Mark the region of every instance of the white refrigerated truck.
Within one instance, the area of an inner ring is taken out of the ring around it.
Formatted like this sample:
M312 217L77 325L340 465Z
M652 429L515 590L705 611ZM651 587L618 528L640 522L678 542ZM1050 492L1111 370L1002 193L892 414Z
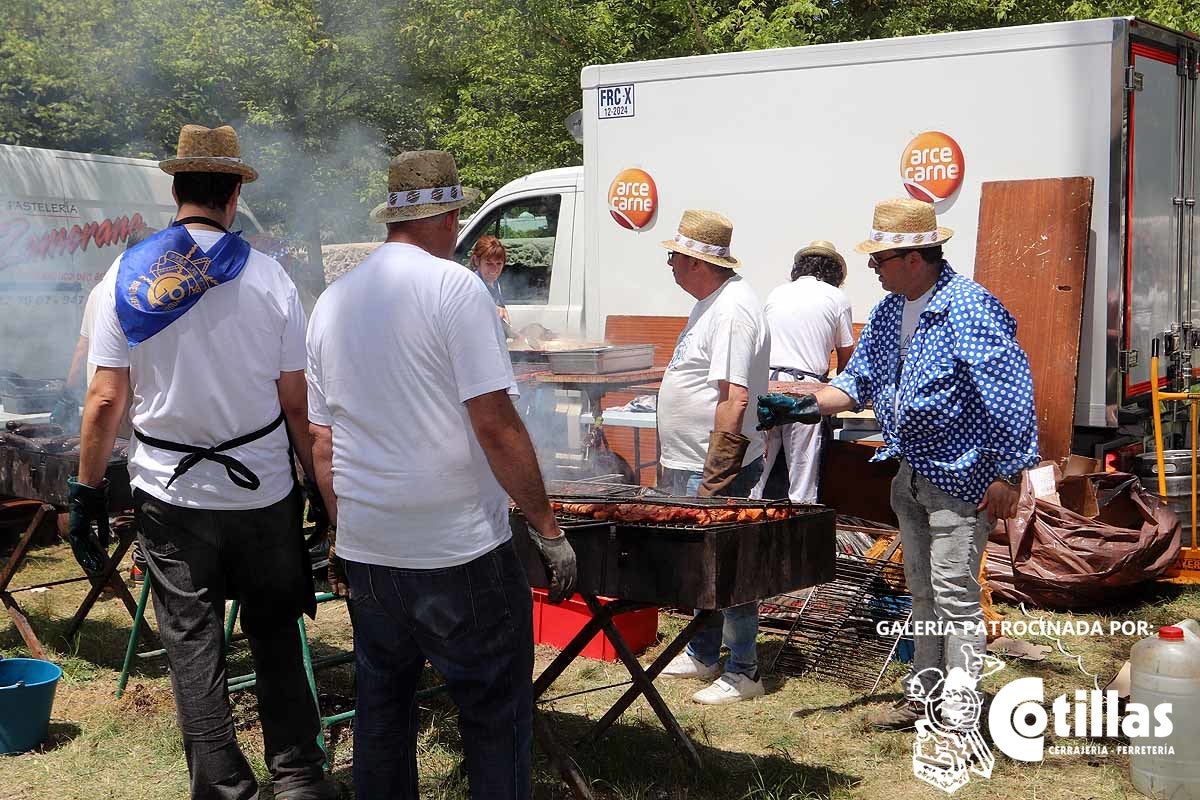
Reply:
M1134 19L1118 18L586 67L582 72L584 166L527 175L502 187L478 210L460 236L459 257L484 233L499 235L510 247L509 310L517 327L536 321L555 331L599 340L611 314L686 315L693 301L675 286L658 242L671 237L685 207L721 210L736 223L732 249L745 265L742 271L761 297L786 279L794 251L813 239L830 239L851 258L846 288L859 323L883 294L873 275L851 249L868 231L874 201L906 192L936 198L939 219L958 232L946 252L955 269L972 274L981 185L984 181L1090 175L1095 182L1076 409L1076 428L1101 439L1117 425L1118 409L1149 392L1149 341L1176 322L1200 318L1200 288L1190 289L1200 269L1200 245L1195 236L1198 39Z

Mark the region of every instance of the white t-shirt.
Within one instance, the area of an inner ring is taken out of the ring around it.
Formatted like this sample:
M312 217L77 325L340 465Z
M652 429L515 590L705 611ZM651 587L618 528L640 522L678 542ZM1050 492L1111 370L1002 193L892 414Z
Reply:
M913 300L905 299L902 312L899 345L898 374L902 371L909 347L919 322L919 318L929 302L933 289L932 287L921 296ZM894 413L898 414L899 392L896 392L894 398Z
M265 427L281 414L277 385L281 373L304 370L305 316L295 287L279 263L254 249L238 278L209 289L188 311L165 329L131 349L115 313L115 280L103 282L107 287L96 310L89 361L99 366L130 368L133 427L146 435L173 442L201 446L216 445ZM285 423L270 435L226 452L243 463L261 479L258 490L243 489L231 481L222 465L206 459L166 487L184 453L158 449L136 440L131 445L129 468L131 485L171 505L219 510L264 508L288 496L294 484ZM212 249L223 235L217 231L189 229L191 236L202 249Z
M518 394L495 304L481 280L468 269L409 244L385 243L321 294L308 332L309 421L332 428L334 489L338 504L338 554L351 561L414 569L439 569L466 563L510 539L507 496L495 478L473 430L465 401L499 389Z
M112 297L119 259L107 271L101 280L90 292L86 301L84 313L79 333L82 338L88 339L90 344L97 309L105 296ZM132 426L130 418L130 411L128 407L118 427L117 436L127 440L132 438ZM90 384L96 371L96 365L89 360L85 367L86 382L85 387Z
M746 281L736 274L712 294L695 305L681 334L659 390L657 420L662 467L699 472L703 470L719 394L719 380L748 387L749 406L743 420L742 433L751 440L743 464L748 463L764 453L763 436L755 430L757 397L768 392L770 336L758 299Z
M829 371L830 354L833 349L854 345L851 304L842 290L812 276L803 276L778 287L771 292L764 307L764 313L770 332L770 366L802 370L819 376Z

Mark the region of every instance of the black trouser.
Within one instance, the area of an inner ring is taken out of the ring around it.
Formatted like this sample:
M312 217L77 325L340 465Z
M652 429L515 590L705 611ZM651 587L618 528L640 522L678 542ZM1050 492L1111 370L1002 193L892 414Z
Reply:
M267 762L277 793L299 800L322 784L324 756L317 743L320 719L304 671L297 619L305 599L312 600L312 587L300 540L300 500L297 492L274 505L254 510L219 511L179 507L162 502L139 490L134 495L142 545L148 564L159 631L166 650L194 800L249 800L258 796L255 776L237 744L228 696L224 620L226 599L235 599L241 602L242 628L248 639L257 676L256 688Z

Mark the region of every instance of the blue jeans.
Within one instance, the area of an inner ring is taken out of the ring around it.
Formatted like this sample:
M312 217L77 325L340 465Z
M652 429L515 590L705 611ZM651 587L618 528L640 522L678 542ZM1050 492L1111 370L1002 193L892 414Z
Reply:
M354 724L353 782L358 800L414 800L418 797L416 688L427 659L444 678L458 712L471 800L527 799L531 796L532 698L533 643L532 638L532 596L527 579L510 541L494 550L464 565L443 569L415 570L346 562L356 654L356 718Z
M758 629L758 603L750 603L726 609L710 618L709 622L694 635L686 650L689 655L708 666L719 661L722 642L731 652L724 671L755 677L757 670L757 656L756 641ZM659 488L677 496L696 496L702 479L702 472L665 469ZM758 482L763 470L763 461L761 457L745 465L723 495L734 497L747 497Z

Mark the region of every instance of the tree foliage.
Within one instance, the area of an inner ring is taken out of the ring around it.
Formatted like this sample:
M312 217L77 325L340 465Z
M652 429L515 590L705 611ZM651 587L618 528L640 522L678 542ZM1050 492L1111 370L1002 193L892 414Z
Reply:
M381 7L367 0L67 0L7 0L0 35L0 142L153 157L172 153L180 124L187 122L238 125L247 155L264 176L249 196L261 219L309 242L368 238L375 230L365 221L369 208L383 196L387 154L415 147L444 147L456 153L465 181L486 191L531 170L579 163L582 152L563 127L563 119L580 105L579 73L586 65L1117 15L1135 15L1181 30L1200 30L1200 4L1191 0L405 0Z

